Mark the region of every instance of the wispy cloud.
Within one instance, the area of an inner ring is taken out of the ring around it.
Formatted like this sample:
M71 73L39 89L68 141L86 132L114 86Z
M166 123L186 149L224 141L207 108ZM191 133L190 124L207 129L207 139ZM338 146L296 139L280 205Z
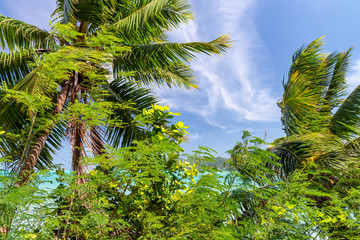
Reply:
M203 137L204 136L198 133L193 133L192 131L189 135L189 137L190 141L194 141L199 139Z
M269 57L269 53L258 34L254 21L254 12L256 5L256 0L230 0L226 1L216 0L208 2L194 2L199 9L198 19L170 35L177 41L204 41L218 33L224 34L229 33L233 40L233 48L223 57L215 57L201 56L192 65L199 81L200 90L186 91L182 90L160 91L161 97L173 107L177 109L184 110L203 116L209 124L219 127L226 131L227 127L222 122L224 117L238 122L245 121L278 121L279 116L275 99L270 88L265 81L271 72L262 65ZM211 17L216 15L216 20Z

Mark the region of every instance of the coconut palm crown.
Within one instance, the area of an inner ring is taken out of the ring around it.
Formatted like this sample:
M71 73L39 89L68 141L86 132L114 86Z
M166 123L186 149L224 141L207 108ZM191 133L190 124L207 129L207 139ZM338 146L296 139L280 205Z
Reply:
M326 54L321 52L324 42L320 38L294 53L287 81L283 83L284 89L282 99L277 103L281 110L281 120L287 137L276 139L271 147L271 151L279 156L282 164L281 175L286 177L302 164L312 162L333 170L345 170L350 162L356 161L359 157L359 144L360 131L359 127L360 119L360 85L346 97L346 73L348 69L350 55L352 48L344 52L337 52Z

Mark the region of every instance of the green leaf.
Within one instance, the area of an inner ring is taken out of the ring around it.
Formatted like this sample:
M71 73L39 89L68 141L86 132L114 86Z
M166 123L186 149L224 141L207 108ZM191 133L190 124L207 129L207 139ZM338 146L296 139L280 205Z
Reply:
M51 37L50 33L44 30L41 30L33 25L27 24L21 21L17 20L1 15L0 16L0 47L3 49L9 49L10 51L14 51L20 48L26 49L27 48L47 49L52 47L51 46L55 43Z

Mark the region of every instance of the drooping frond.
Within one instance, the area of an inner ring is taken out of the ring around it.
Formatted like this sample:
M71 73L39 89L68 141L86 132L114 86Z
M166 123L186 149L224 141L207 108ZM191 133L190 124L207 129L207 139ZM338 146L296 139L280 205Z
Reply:
M51 167L53 164L53 160L56 153L56 151L61 149L63 145L63 141L65 138L66 129L66 125L64 122L60 122L55 125L55 126L50 133L50 134L39 156L39 158L37 162L36 163L35 168L41 170L41 169L45 169Z
M76 7L76 11L74 11L74 17L77 21L82 23L86 22L91 24L97 26L104 24L107 22L107 15L105 11L104 10L104 6L102 2L103 1L78 1L74 6L75 9Z
M164 25L160 25L160 21L158 21L158 26L159 26L168 30L172 28L179 28L181 24L185 24L187 23L194 18L193 14L191 10L191 6L188 0L170 0L169 3L168 7L162 10L162 17L167 20L167 25L163 26Z
M103 136L104 135L102 132L101 128L99 126L95 126L90 129L90 147L92 151L92 152L95 156L103 154L105 150L105 146L104 145L106 141Z
M0 15L0 47L3 49L7 49L11 51L15 51L19 48L26 49L30 48L41 49L45 49L50 48L54 43L51 34L34 26L15 19Z
M12 171L16 171L21 164L20 161L22 154L26 157L28 150L32 145L34 140L42 133L34 131L29 133L29 129L31 124L27 117L26 107L13 101L2 102L3 95L0 91L0 128L4 129L8 133L14 134L11 136L5 137L0 143L0 147L3 151L4 156L8 156L11 161L8 165ZM48 140L40 154L39 159L36 163L35 168L38 169L42 169L47 168L52 165L52 161L55 151L61 148L65 132L64 123L60 121L54 128L49 137ZM35 123L35 128L42 127ZM25 141L30 135L29 142Z
M0 82L12 86L16 84L18 80L23 78L32 70L28 63L33 61L35 53L33 49L22 49L19 51L14 51L7 53L0 52Z
M344 149L348 150L350 153L350 154L358 156L360 155L360 136L359 136L354 139L353 139L345 144Z
M53 92L51 86L47 80L38 75L39 71L41 71L41 67L38 67L28 74L16 84L13 88L13 90L20 91L24 91L28 93L29 94L37 94L48 95L48 96Z
M170 64L170 65L161 67L155 66L151 63L147 64L143 62L139 66L138 62L133 62L129 60L125 62L125 61L118 59L114 64L114 76L121 77L128 80L133 82L137 82L144 85L153 85L173 87L183 87L187 89L193 88L197 88L196 81L192 69L188 66L180 63L178 64ZM130 71L134 71L133 74L126 75L122 74Z
M65 24L70 23L74 23L75 19L74 11L76 11L74 5L76 1L77 0L57 0L57 6L55 10L52 15L53 16L55 17L55 20L61 19L60 21Z
M0 141L0 145L1 151L3 155L8 157L10 161L14 161L19 160L23 149L21 147L20 139L16 135L20 136L22 132L26 127L28 123L26 119L26 115L20 111L21 106L17 105L15 101L8 102L4 103L3 99L5 95L4 91L0 91L0 129L1 129L8 133L13 134L13 136L8 136L2 137L2 141Z
M124 147L129 146L132 142L142 131L142 129L134 124L133 120L136 115L142 112L142 109L150 108L153 104L157 103L157 99L153 95L150 90L137 86L136 84L119 79L117 79L109 84L107 87L109 94L106 101L117 103L129 103L134 105L131 109L122 109L116 110L111 118L112 119L116 118L124 123L124 126L117 127L113 127L109 126L106 133L109 142L112 146L116 148L120 146Z
M3 97L4 99L5 93L1 91L0 92L0 121L2 128L3 129L7 131L8 130L18 130L22 129L22 125L26 123L24 114L21 114L20 106L16 105L15 101L8 101L4 102Z
M132 45L151 44L155 43L164 42L167 37L165 32L164 31L152 28L150 26L146 25L141 31L125 31L113 30L114 34L119 38L122 39L124 44L127 45Z
M299 135L294 135L276 140L275 139L274 146L270 150L279 157L278 162L282 164L279 168L279 174L282 176L288 176L303 164L306 164L315 162L320 165L329 168L338 170L346 168L346 163L354 159L349 157L348 151L344 150L342 140L330 133L320 132L310 132Z
M18 104L14 99L6 98L5 100L5 96L8 94L2 88L0 91L0 122L3 126L3 129L10 131L14 130L15 131L20 131L20 130L25 128L28 124L26 113L27 111L26 107L22 104ZM34 78L35 74L34 71L33 71L26 75L24 79L30 79ZM15 134L19 134L21 132L14 132ZM5 83L2 87L6 87Z

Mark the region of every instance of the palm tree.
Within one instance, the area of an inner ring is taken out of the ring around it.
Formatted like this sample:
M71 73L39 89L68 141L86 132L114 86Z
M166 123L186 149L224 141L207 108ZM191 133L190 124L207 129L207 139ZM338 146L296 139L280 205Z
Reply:
M53 107L45 112L31 112L26 105L13 99L9 100L7 91L0 91L0 127L9 133L18 134L28 133L28 137L22 140L10 136L0 143L0 148L13 160L11 168L19 173L21 180L15 184L20 185L27 181L31 172L36 168L42 168L51 165L52 153L58 148L67 133L71 142L73 156L72 161L73 169L81 173L83 168L80 159L86 154L85 145L95 154L102 154L104 144L108 143L115 147L129 145L141 129L131 124L134 117L141 109L150 107L157 100L145 86L153 84L172 87L196 88L196 83L188 63L194 59L196 53L221 54L229 47L229 37L225 35L211 42L169 43L166 39L166 32L193 18L187 0L58 0L56 9L52 15L54 26L51 33L20 21L0 15L0 47L9 51L0 54L0 79L3 86L14 91L23 92L29 95L43 94L52 100ZM137 107L128 109L115 109L110 115L109 119L117 119L127 123L125 127L106 124L100 126L88 125L80 117L67 120L59 120L59 115L76 103L82 103L90 106L104 101L118 103L132 102ZM53 86L44 80L43 75L48 74L47 61L53 55L67 56L76 53L80 54L67 63L68 69L63 69L66 78L53 80ZM92 71L104 76L108 69L105 63L109 64L112 72L111 81L92 79L88 72ZM49 119L45 126L38 126L36 120L40 117ZM88 39L95 39L100 36L104 37L96 44ZM96 59L95 54L106 53L102 58ZM113 46L120 47L109 54ZM101 94L94 93L101 90Z
M242 184L246 186L249 182L258 190L257 195L245 188L233 189L230 196L238 202L239 215L236 220L250 219L250 221L256 221L259 217L257 210L261 209L270 212L267 204L271 198L287 188L294 192L288 194L293 200L298 193L289 184L297 185L301 181L305 181L311 191L320 193L302 197L312 199L309 207L314 207L314 203L327 215L329 205L336 204L330 202L332 196L343 196L349 197L348 190L352 187L357 188L354 178L349 181L344 180L352 177L349 168L360 158L359 143L360 131L359 127L360 119L360 85L346 97L346 74L348 67L351 50L326 54L321 52L324 42L320 38L301 48L294 54L287 81L283 83L284 93L278 104L281 110L281 119L286 136L275 140L268 149L272 152L260 155L264 150L258 147L249 147L249 133L244 134L242 143L237 143L231 152L231 165L238 174L234 176L241 176ZM340 237L334 234L338 226L327 231L330 239ZM323 224L319 224L311 232L322 231ZM295 180L298 176L303 174L304 180ZM261 156L251 158L255 152ZM260 141L252 140L254 145ZM276 160L282 164L276 164Z
M339 173L346 169L349 163L359 158L359 142L360 132L358 127L360 122L360 85L345 99L346 75L352 48L345 52L327 54L321 53L323 42L320 38L306 46L300 49L294 54L287 81L283 84L284 88L283 98L277 103L281 110L281 118L286 137L275 140L271 148L272 152L279 156L282 166L279 170L281 176L286 177L303 164L314 162L322 168L326 168ZM329 173L327 184L334 184L338 179Z

